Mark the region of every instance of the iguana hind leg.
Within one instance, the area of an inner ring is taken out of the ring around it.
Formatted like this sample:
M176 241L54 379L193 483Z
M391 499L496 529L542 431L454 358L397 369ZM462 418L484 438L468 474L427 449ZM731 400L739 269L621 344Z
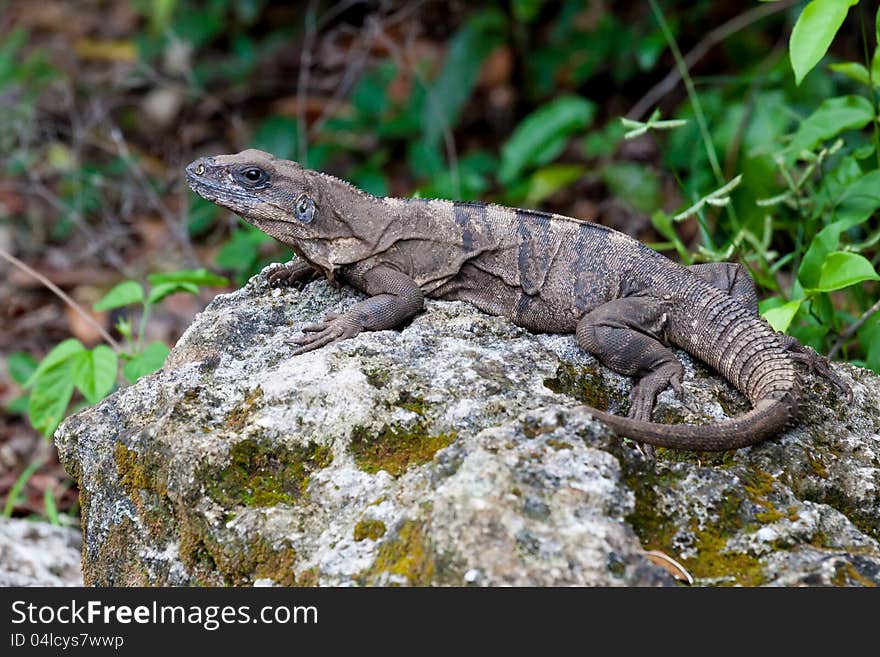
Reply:
M631 393L632 404L628 414L632 418L644 421L650 421L656 395L670 384L677 391L681 391L681 382L684 370L681 363L664 343L668 304L659 298L648 296L638 296L614 300L598 307L583 317L578 324L576 334L579 346L596 357L606 366L622 374L638 377Z

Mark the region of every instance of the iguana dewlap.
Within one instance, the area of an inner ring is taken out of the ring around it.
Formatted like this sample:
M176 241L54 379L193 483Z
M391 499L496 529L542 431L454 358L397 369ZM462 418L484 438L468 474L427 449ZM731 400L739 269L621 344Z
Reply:
M351 284L370 296L342 314L305 328L295 355L358 335L361 331L390 329L422 310L424 297L467 301L487 313L506 316L517 325L536 332L575 333L579 346L616 372L637 377L628 418L592 409L591 413L619 435L660 446L700 450L724 450L746 446L777 435L795 418L801 398L799 362L824 375L849 396L850 388L833 373L825 359L790 337L775 332L758 314L754 284L742 266L723 262L682 267L627 235L603 226L558 215L480 203L374 197L339 179L253 149L239 153L199 159L186 168L189 185L201 196L236 213L250 223L292 248L300 259L274 269L268 277L273 284L291 284L319 274ZM713 367L748 397L754 408L745 414L711 426L666 425L650 422L655 395L669 385L680 391L683 367L669 347L674 344Z

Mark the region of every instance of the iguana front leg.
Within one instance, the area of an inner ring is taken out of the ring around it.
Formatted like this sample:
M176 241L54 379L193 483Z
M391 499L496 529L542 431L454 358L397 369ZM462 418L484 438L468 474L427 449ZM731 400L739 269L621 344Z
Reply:
M303 259L297 258L286 263L280 263L275 265L263 274L271 287L294 287L299 289L312 279L318 276L318 272Z
M670 384L679 393L684 370L682 364L664 344L669 302L649 295L643 295L613 300L598 307L583 317L578 324L576 331L577 342L581 348L598 358L604 365L624 375L639 377L631 393L632 404L628 416L637 420L650 421L656 395Z
M409 276L387 266L379 265L364 273L351 273L348 278L357 277L358 286L372 296L368 299L358 303L342 314L330 313L324 321L303 327L305 334L290 341L301 346L292 353L298 355L341 340L352 338L364 331L374 331L393 328L423 309L424 302L422 290Z

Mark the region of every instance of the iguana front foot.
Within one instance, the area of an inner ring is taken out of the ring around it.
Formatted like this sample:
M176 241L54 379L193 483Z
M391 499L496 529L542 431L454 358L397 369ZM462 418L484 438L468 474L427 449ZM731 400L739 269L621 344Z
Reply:
M302 330L306 334L286 342L301 346L292 353L293 357L322 347L329 344L357 336L364 328L352 317L335 313L329 313L322 322L304 326Z
M286 263L278 263L271 268L263 272L263 276L271 287L293 287L296 289L301 289L313 278L317 275L316 270L303 260L297 259Z
M831 382L840 392L844 396L847 403L853 402L853 393L851 387L838 375L833 370L828 359L817 352L810 347L800 344L793 339L787 346L788 351L792 359L806 366L809 371L814 374L822 377Z

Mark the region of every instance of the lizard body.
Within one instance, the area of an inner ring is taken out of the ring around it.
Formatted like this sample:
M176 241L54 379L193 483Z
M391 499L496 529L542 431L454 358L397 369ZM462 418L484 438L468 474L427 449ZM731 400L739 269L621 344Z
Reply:
M423 297L468 301L486 313L506 316L517 325L536 332L576 333L578 345L615 371L637 377L628 418L590 408L591 412L618 434L659 446L703 450L734 449L777 435L795 418L801 398L799 362L827 377L847 395L852 393L821 357L792 338L775 332L758 314L754 284L740 264L713 263L683 267L628 236L604 226L549 213L480 203L375 197L343 181L253 149L237 154L198 159L187 167L188 184L201 196L229 209L293 249L300 259L271 271L272 284L294 283L321 273L332 282L341 279L371 296L345 312L304 328L304 335L296 340L299 354L368 330L391 329L423 309ZM683 366L668 347L677 346L710 365L748 397L754 409L727 421L707 426L667 425L650 422L655 395L669 385L680 391Z

